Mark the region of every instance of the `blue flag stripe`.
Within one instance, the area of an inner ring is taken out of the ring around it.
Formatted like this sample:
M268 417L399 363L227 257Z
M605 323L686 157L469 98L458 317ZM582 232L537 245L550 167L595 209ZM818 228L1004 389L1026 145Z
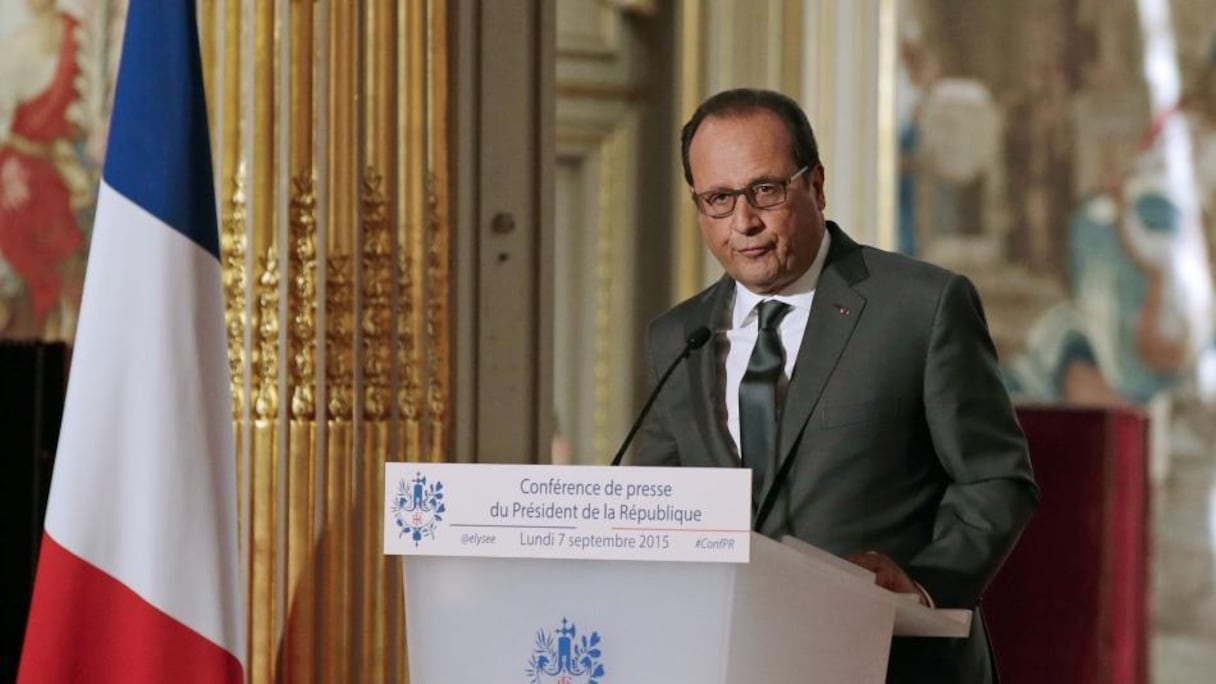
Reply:
M210 154L210 144L197 29L194 20L195 4L193 0L133 0L130 5L116 90L103 177L112 187L219 259L219 245Z

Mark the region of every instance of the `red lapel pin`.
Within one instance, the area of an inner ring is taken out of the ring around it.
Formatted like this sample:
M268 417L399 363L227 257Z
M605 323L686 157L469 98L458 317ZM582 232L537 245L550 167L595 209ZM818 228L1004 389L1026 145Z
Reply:
M848 316L850 314L850 310L846 307L842 305L837 304L836 306L838 310L838 312L842 315Z

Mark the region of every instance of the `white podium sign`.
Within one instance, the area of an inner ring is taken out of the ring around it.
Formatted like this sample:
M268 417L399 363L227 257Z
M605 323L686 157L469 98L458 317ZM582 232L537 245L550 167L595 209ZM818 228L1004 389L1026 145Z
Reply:
M398 555L747 563L749 559L750 523L750 471L742 469L454 464L396 462L385 464L384 553Z
M875 585L873 574L796 539L781 543L750 532L750 472L738 469L681 469L392 463L386 468L385 553L402 555L411 682L491 682L495 684L606 684L666 682L708 684L883 684L893 635L961 638L969 633L970 612L934 610Z

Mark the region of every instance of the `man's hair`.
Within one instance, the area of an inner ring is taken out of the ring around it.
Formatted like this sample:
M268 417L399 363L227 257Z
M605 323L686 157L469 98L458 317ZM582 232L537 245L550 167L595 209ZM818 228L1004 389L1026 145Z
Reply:
M802 108L792 99L781 93L769 90L740 88L719 92L702 103L683 127L681 134L681 155L685 179L689 186L694 186L689 157L690 144L701 123L708 117L731 117L748 115L760 111L768 111L775 115L784 123L792 141L792 156L797 168L807 167L813 168L819 164L818 148L812 128Z

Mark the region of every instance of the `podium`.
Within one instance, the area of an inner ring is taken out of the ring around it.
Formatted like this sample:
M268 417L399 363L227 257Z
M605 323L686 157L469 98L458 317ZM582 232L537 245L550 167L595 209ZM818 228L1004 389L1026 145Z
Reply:
M581 559L406 556L404 566L410 681L422 684L451 681L583 684L683 682L703 684L760 681L776 684L867 684L884 682L892 636L965 637L969 632L971 611L934 610L921 606L914 596L897 595L875 585L871 573L795 539L778 542L752 533L749 563L683 562Z

